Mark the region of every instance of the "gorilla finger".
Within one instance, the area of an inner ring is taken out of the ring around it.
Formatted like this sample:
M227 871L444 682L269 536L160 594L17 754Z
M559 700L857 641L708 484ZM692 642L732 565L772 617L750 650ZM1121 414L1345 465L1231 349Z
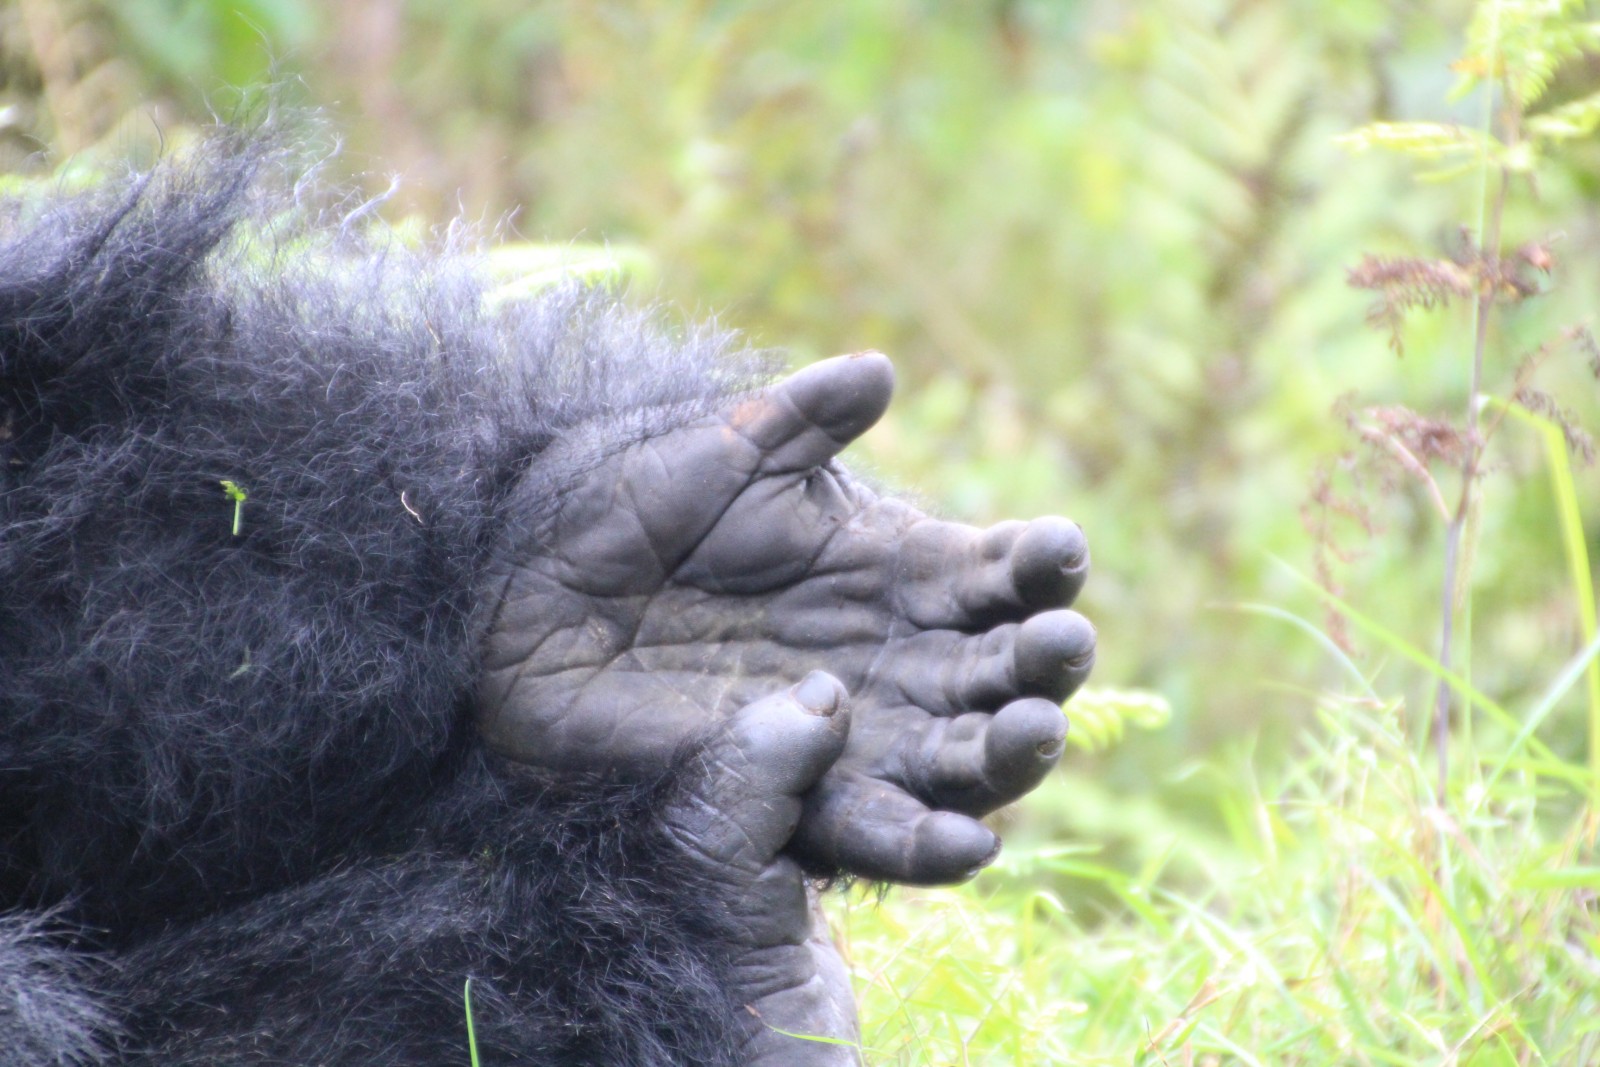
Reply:
M1086 618L1067 609L1040 613L1019 624L1004 624L977 635L940 631L912 635L896 644L895 655L884 662L877 682L892 686L895 695L937 717L976 711L990 712L1021 697L1042 697L1059 704L1080 687L1093 667L1096 631Z
M761 467L768 472L800 470L825 463L881 418L889 403L894 381L892 363L879 352L865 352L830 358L804 368L737 407L730 417L731 425L765 453Z
M1021 601L1029 607L1036 609L1064 607L1074 600L1085 582L1089 566L1089 549L1081 527L1067 519L1049 515L1028 522L1013 546L1010 555L1012 583Z
M900 608L909 621L924 629L970 630L1023 615L1010 581L1009 546L1025 525L1020 522L1007 522L987 530L921 516L909 526L898 547L895 589Z
M993 715L971 714L948 720L932 720L921 744L903 760L902 777L909 790L933 807L979 816L1011 803L1036 787L1061 758L1067 734L1067 719L1057 704L1041 698L1025 698L1006 705Z
M1079 688L1087 678L1094 663L1096 635L1093 625L1082 615L1067 609L1037 614L1021 624L1015 638L1014 661L1017 695L1042 697L1058 703L1063 701Z
M800 795L811 789L840 756L848 735L850 717L846 690L836 677L814 670L795 686L763 698L741 709L710 737L687 768L682 796L669 808L664 822L689 849L715 863L747 870L763 867L788 843L801 812Z
M1056 516L1025 522L1012 520L981 530L964 525L933 520L919 521L908 530L900 548L901 601L907 618L921 627L969 630L1006 621L1018 621L1039 610L1064 607L1074 599L1086 578L1089 562L1086 539L1078 525Z
M910 885L954 884L970 879L999 854L1000 839L982 823L956 812L930 811L926 805L899 788L874 779L859 777L825 782L805 797L803 816L790 850L808 869L828 873L844 873L870 879Z
M979 531L952 523L928 523L906 535L909 554L918 559L918 576L944 590L961 612L958 621L930 621L935 625L963 625L1019 619L1042 609L1064 608L1076 598L1090 570L1090 548L1079 525L1055 514L1024 523L1014 519Z
M883 661L874 684L889 694L889 699L902 700L933 716L947 717L969 712L991 713L1011 701L1032 695L1059 702L1081 685L1093 663L1094 630L1082 616L1066 610L1038 614L1020 624L1002 624L980 634L970 635L948 630L918 633L895 642L894 654Z

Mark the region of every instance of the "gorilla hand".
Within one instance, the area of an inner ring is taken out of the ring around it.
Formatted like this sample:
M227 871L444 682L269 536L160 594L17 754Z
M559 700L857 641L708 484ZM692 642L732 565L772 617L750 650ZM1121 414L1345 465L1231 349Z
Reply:
M833 463L837 453L881 417L892 391L893 371L885 356L868 353L823 361L718 412L594 459L549 452L536 462L581 467L548 524L505 553L496 576L497 607L487 635L479 705L481 728L492 747L512 758L561 770L649 770L734 711L820 667L840 679L853 697L854 724L845 753L808 797L793 851L811 868L921 885L962 880L993 859L999 842L976 818L1033 789L1060 756L1067 727L1058 705L1082 683L1093 659L1094 630L1083 617L1066 610L1086 574L1088 554L1079 528L1060 518L1008 523L983 530L934 520L902 502L876 496Z
M845 745L850 723L847 696L836 678L815 671L791 689L758 700L715 729L686 771L682 794L663 811L663 825L710 881L712 893L726 902L733 990L753 1016L742 1062L759 1067L842 1067L859 1064L857 1023L850 979L797 862L780 855L801 816L802 797L837 759Z

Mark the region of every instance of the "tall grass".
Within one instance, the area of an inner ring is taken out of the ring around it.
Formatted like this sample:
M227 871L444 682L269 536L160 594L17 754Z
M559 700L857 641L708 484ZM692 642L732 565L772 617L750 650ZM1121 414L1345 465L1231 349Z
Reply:
M1438 511L1439 585L1422 574L1390 595L1439 603L1438 634L1418 640L1388 626L1384 605L1353 605L1327 581L1290 575L1331 621L1321 626L1290 607L1244 603L1239 609L1291 625L1344 670L1344 689L1311 694L1317 717L1287 754L1242 743L1182 772L1205 782L1203 814L1147 806L1125 813L1149 842L1138 863L1088 847L1033 844L1011 849L976 888L851 899L836 915L861 996L871 1064L1458 1065L1600 1065L1600 668L1593 583L1571 455L1589 452L1587 438L1532 381L1542 362L1567 348L1595 354L1586 330L1577 326L1521 356L1497 349L1496 315L1539 293L1553 256L1539 239L1504 252L1508 198L1530 190L1540 159L1600 125L1600 95L1534 111L1559 63L1593 46L1583 4L1482 0L1470 25L1458 90L1482 93L1482 124L1474 131L1432 123L1387 123L1354 132L1348 145L1399 151L1437 171L1441 160L1479 186L1479 219L1453 256L1368 257L1351 281L1378 294L1373 316L1400 350L1407 313L1456 303L1469 320L1464 353L1443 348L1409 359L1458 360L1462 383L1453 420L1392 406L1350 418L1368 451L1391 463L1388 488L1410 481ZM1473 648L1471 574L1495 435L1513 422L1533 431L1550 485L1548 533L1563 546L1580 649L1523 665L1538 696L1512 707L1474 683ZM1117 796L1091 783L1058 776L1027 803L1037 823L1079 805L1116 813ZM1197 824L1225 827L1220 839L1196 833ZM1580 728L1556 713L1580 705ZM1405 700L1432 691L1415 714Z
M839 922L859 982L870 1062L889 1064L1374 1064L1600 1064L1600 872L1584 822L1585 768L1547 755L1523 759L1491 782L1488 761L1451 772L1463 803L1451 809L1434 804L1434 769L1397 703L1329 699L1300 756L1287 765L1263 770L1247 759L1215 768L1215 803L1232 830L1226 855L1193 856L1174 826L1169 867L1133 873L1098 864L1091 853L1044 849L1012 851L978 890L899 893L883 905L855 901ZM1070 799L1060 787L1044 803ZM1098 905L1066 905L1066 896Z

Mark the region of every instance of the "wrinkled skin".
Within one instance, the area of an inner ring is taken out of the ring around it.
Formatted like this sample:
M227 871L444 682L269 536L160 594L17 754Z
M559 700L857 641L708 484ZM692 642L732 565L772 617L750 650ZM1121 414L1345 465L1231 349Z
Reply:
M909 505L873 494L833 463L838 452L880 418L892 393L893 371L885 356L866 353L823 361L722 411L609 455L589 470L537 542L508 553L497 579L498 604L486 641L479 723L490 745L511 758L561 771L646 772L744 707L822 669L849 692L853 724L843 752L808 794L790 852L811 870L915 884L962 881L993 859L999 839L976 819L1033 789L1061 755L1067 726L1058 704L1083 683L1094 657L1094 629L1068 606L1081 586L1089 559L1080 529L1062 518L1003 523L985 530L934 520Z
M757 1067L852 1067L859 1064L856 1017L849 976L816 906L816 898L797 862L782 853L800 819L804 796L831 767L845 747L851 719L847 694L837 679L818 670L789 689L768 696L739 711L701 747L687 770L684 792L663 815L664 826L725 890L721 895L729 910L734 944L731 986L743 998L752 1020L741 1062Z
M857 484L833 462L837 453L883 415L894 383L888 360L872 353L827 360L712 415L598 458L551 455L539 460L583 470L548 527L503 554L478 706L488 744L513 759L557 770L645 775L698 743L685 794L662 815L669 832L723 885L735 942L732 983L754 1017L745 1062L773 1067L842 1067L857 1064L855 1011L847 971L829 937L802 867L906 883L959 882L995 857L999 840L976 818L1030 791L1060 758L1067 730L1059 703L1082 684L1093 660L1094 630L1068 606L1082 584L1089 560L1080 529L1061 518L1006 523L983 530L942 522Z

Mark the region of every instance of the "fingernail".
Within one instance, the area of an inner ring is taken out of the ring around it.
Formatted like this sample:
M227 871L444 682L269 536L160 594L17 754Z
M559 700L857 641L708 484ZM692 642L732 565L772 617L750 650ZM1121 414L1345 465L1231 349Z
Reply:
M1063 538L1061 565L1063 572L1070 572L1079 568L1085 563L1088 552L1087 540L1081 525L1068 521L1075 534L1069 533Z
M823 671L812 671L794 687L792 691L797 701L810 713L823 716L830 716L838 710L845 694L842 686L835 678Z
M1086 619L1082 619L1083 627L1069 637L1070 643L1078 645L1079 649L1067 659L1067 665L1074 670L1084 669L1093 663L1097 647L1097 629Z
M971 879L994 862L1000 854L1002 849L1002 842L997 838L991 851L979 862L964 873L964 880Z

